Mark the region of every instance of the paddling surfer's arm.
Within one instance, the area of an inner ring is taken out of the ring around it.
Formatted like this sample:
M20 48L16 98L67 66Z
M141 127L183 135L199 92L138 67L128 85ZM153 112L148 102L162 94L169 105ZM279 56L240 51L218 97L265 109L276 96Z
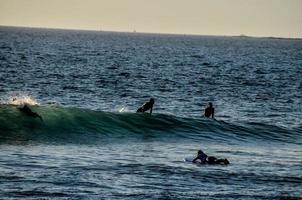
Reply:
M195 159L194 158L192 162L195 163L196 163L196 162L198 159L202 162L200 163L205 163L208 156L203 152L204 151L199 150Z
M196 163L197 158L198 160L198 155L196 158L194 158L192 162L195 163Z

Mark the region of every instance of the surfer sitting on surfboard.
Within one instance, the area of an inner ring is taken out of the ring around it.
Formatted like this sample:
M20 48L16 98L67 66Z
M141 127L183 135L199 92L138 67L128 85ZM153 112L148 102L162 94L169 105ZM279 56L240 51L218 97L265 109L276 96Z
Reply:
M203 164L221 164L228 165L229 163L230 162L226 159L217 159L216 157L212 156L207 156L202 150L198 150L196 158L194 158L192 162L195 163L197 163L197 160L200 160L200 163Z
M152 98L151 97L149 101L144 103L142 106L138 108L136 112L144 112L150 110L150 114L152 114L153 107L154 103L154 99Z

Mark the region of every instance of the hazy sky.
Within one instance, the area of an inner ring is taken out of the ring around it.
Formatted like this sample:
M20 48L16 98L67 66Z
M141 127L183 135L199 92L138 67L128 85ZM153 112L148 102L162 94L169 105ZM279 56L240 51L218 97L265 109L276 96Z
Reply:
M0 25L40 27L102 30L121 31L154 32L163 33L198 34L205 35L238 35L242 34L256 36L298 37L302 38L302 0L0 0Z

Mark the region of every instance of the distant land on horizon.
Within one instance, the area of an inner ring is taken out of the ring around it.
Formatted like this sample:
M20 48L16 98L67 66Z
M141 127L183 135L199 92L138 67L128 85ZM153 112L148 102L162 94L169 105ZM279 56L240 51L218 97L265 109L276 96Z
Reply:
M128 31L117 31L107 30L99 29L101 30L91 29L87 29L67 28L63 28L43 27L39 27L21 26L1 25L0 26L0 27L9 28L17 28L32 29L36 29L55 30L76 31L98 32L118 33L124 33L143 34L147 34L166 35L187 36L198 36L217 37L232 37L251 38L257 38L274 39L278 39L297 40L302 40L302 38L294 37L285 37L267 36L253 36L244 34L232 35L215 35L199 34L195 34L185 33L181 34L179 33L151 32L141 32L135 29L132 32Z

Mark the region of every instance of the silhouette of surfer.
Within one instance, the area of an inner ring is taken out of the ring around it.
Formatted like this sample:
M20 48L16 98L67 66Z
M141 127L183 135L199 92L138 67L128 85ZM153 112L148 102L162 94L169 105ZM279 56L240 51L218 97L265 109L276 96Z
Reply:
M28 116L36 118L37 117L42 121L43 121L42 117L38 114L32 111L27 104L24 104L23 107L20 107L18 108L20 111Z
M151 97L149 101L144 103L141 107L138 108L136 112L145 112L149 110L150 110L150 114L152 114L153 107L154 103L154 99L152 98Z
M226 159L217 159L216 157L212 156L207 156L202 150L198 150L197 155L193 160L192 162L195 163L197 163L197 160L200 160L200 163L203 164L221 164L228 165L229 163L230 162Z
M197 160L200 160L202 164L203 163L206 163L207 159L208 156L201 150L198 150L196 158L194 158L192 162L195 163L196 163Z
M214 118L214 108L212 103L210 102L209 101L207 108L205 109L204 116L208 118Z

